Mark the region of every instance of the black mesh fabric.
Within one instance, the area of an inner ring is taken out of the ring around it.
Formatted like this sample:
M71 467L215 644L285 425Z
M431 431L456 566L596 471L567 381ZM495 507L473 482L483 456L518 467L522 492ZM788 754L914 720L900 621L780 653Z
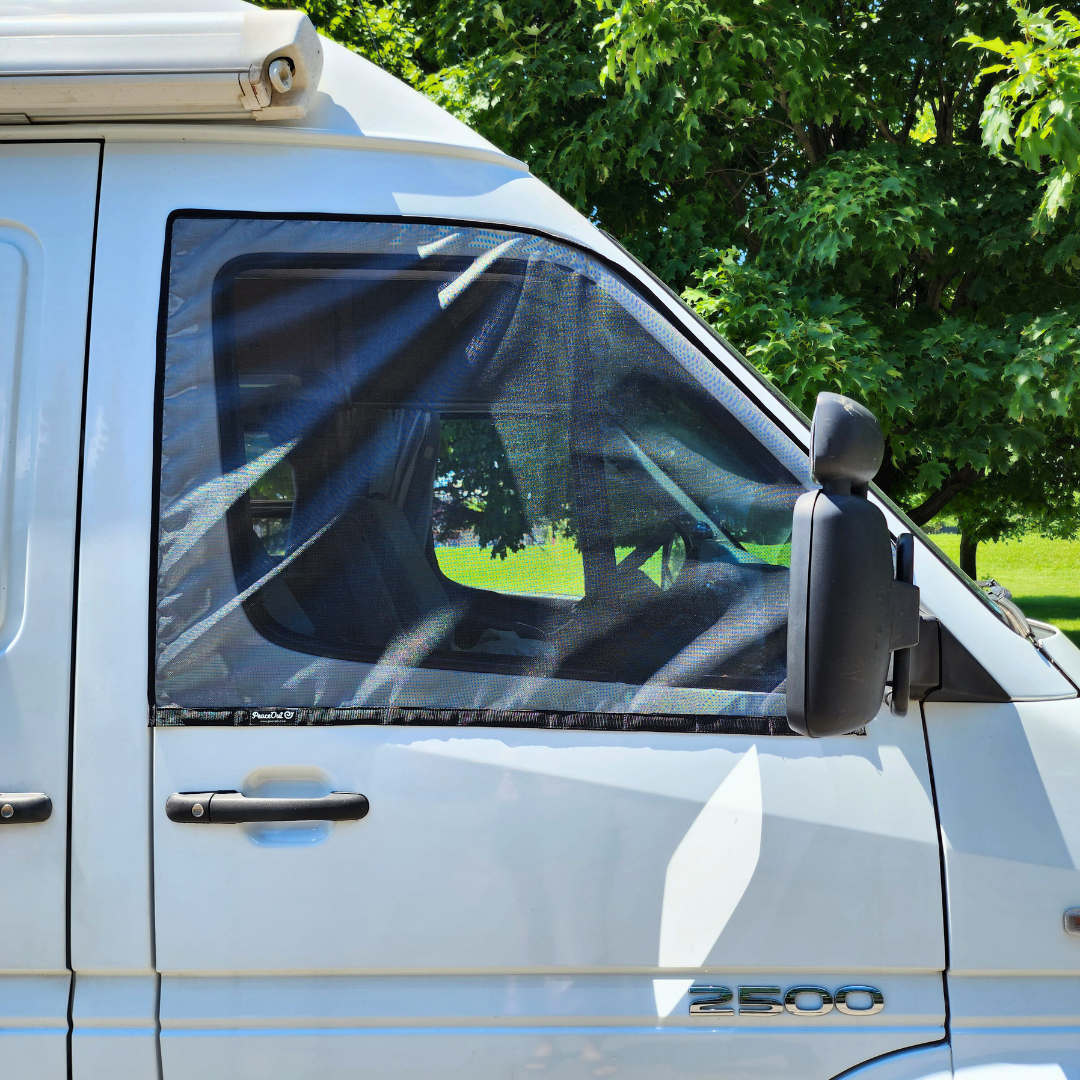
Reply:
M580 252L542 238L488 230L405 224L180 217L173 224L162 411L155 704L160 724L278 709L333 711L325 716L465 716L521 726L531 716L611 716L595 729L623 729L637 717L685 717L672 730L708 730L710 717L729 717L734 727L784 715L787 588L792 507L808 483L805 457L725 376L622 279Z

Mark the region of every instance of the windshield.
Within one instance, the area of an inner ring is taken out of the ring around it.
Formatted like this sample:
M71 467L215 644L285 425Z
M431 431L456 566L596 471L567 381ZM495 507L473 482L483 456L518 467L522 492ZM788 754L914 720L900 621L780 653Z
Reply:
M616 238L605 232L605 236L647 277L682 310L691 315L697 325L713 338L726 354L732 357L762 386L804 425L808 431L811 420L710 324L691 308L665 283L628 251ZM995 602L980 585L969 577L947 553L943 551L923 529L911 521L906 512L872 483L870 488L878 499L892 511L905 527L921 540L925 546L957 576L971 593L1000 620L1025 637L1024 630L1003 606ZM1018 613L1019 608L1012 604Z

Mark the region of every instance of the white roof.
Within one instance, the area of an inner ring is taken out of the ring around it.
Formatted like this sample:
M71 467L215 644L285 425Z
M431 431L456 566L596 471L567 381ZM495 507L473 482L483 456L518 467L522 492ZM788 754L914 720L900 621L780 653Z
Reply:
M299 127L336 133L442 143L500 152L494 145L420 93L359 55L334 42L320 37L324 52L323 72L318 91L306 116L279 126Z
M259 127L262 131L361 138L444 145L508 160L496 147L417 92L357 54L315 33L303 13L261 9L240 0L0 0L0 137L15 135L6 125L20 124L22 138L42 122L109 122L117 120L153 122L160 138L163 118L184 121L184 127L211 120L215 141L241 125L250 131L252 117L276 121ZM298 86L286 98L270 88L266 77L270 62L282 55L294 64ZM262 77L262 86L243 83Z

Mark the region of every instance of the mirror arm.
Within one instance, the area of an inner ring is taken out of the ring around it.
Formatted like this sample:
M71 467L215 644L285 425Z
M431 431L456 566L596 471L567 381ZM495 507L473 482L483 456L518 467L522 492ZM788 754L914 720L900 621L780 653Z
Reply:
M898 535L896 542L896 575L892 590L892 615L890 648L892 652L892 687L890 710L893 716L900 717L906 716L910 701L911 649L919 642L919 590L913 585L914 571L914 537L909 531Z

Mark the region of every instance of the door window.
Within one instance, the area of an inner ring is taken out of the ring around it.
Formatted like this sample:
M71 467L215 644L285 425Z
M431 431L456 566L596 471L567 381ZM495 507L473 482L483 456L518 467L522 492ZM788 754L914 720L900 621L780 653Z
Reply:
M792 506L807 484L805 457L624 280L585 254L547 239L504 231L416 224L178 217L173 223L162 410L155 703L158 722L425 722L606 723L628 717L783 717L788 561Z

